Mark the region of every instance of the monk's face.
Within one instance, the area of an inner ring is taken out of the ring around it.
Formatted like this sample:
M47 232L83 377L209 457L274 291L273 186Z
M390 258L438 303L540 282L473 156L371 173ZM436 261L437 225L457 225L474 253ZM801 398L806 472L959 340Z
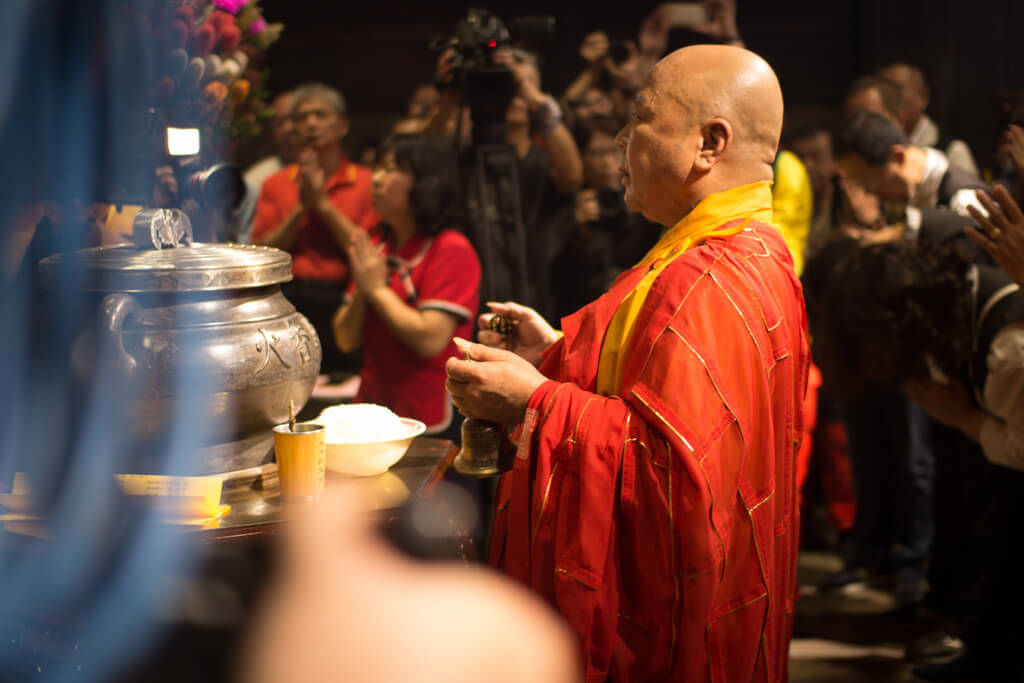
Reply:
M666 78L656 70L635 97L635 112L631 119L616 137L616 142L625 153L621 171L626 203L631 210L640 212L652 221L670 227L685 215L686 211L679 208L686 205L685 191L695 159L700 148L700 129L695 117L682 103L685 99L685 80L674 82L671 96L665 91L669 85Z

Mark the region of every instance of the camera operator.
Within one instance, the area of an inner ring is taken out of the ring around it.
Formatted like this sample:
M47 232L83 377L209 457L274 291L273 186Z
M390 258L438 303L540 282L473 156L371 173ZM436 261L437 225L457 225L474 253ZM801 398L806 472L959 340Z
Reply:
M571 193L579 187L582 180L582 163L578 149L571 134L563 122L561 108L552 96L541 90L541 77L537 57L522 48L503 48L494 51L493 62L506 66L512 72L517 85L517 91L506 112L506 142L514 146L521 160L545 166L554 187L562 193ZM456 51L449 47L439 56L437 79L442 87L439 105L426 133L450 136L461 128L463 141L469 141L471 121L466 115L461 123L457 120L462 110L461 96L455 83ZM536 144L535 135L543 146Z
M639 214L628 211L624 202L621 181L622 152L615 143L615 136L621 127L619 120L609 116L595 116L578 123L575 138L583 154L584 188L576 196L574 203L552 216L545 232L549 239L550 253L554 255L550 269L553 299L552 308L558 318L568 315L604 293L619 274L639 261L656 242L661 233L661 226L652 223Z
M472 68L499 82L505 69L511 76L512 91L496 127L491 112L484 111L501 98L485 92L490 101L480 107L466 91L466 75L472 73L464 54L479 47L464 43L444 49L439 56L437 80L441 89L441 104L426 132L459 137L459 144L467 145L460 155L460 175L467 206L481 193L479 185L481 178L495 204L482 211L483 215L496 208L497 220L486 226L476 225L470 217L469 237L483 258L484 273L483 300L525 299L530 305L545 310L546 272L544 265L544 241L538 227L582 182L582 163L576 143L563 121L561 108L553 97L541 90L541 77L536 55L525 50L508 46L506 31L504 43L474 53ZM508 188L514 186L506 169L482 168L478 150L499 147L502 142L513 150L518 196L508 197ZM484 30L504 26L495 18L486 14L482 19ZM522 238L512 225L521 220ZM481 29L479 42L489 43ZM495 137L495 130L500 130L500 140Z

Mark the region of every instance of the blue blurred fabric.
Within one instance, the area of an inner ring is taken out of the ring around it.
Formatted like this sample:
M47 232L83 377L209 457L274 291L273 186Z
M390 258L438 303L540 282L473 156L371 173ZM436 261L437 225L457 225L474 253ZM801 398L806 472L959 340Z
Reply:
M130 424L109 407L126 398L124 385L105 375L84 387L76 385L67 351L92 312L82 310L81 274L70 268L61 273L59 289L49 297L38 290L34 259L50 251L66 251L85 247L86 232L69 228L79 207L108 196L103 184L130 170L140 142L123 131L138 129L161 66L160 41L145 35L139 18L149 16L156 0L4 0L0 5L0 209L0 229L6 248L14 214L29 201L56 201L67 220L40 229L16 277L6 277L0 293L0 487L7 491L14 471L26 472L49 515L50 541L29 552L10 543L0 543L0 625L13 640L0 649L0 680L109 680L152 647L159 634L159 613L176 578L188 570L195 554L187 535L158 523L151 512L131 508L119 494L111 474L124 471L130 451L125 440ZM187 472L202 417L183 404L176 407L178 429L149 456L166 472ZM17 634L31 634L44 615L51 615L72 651L34 652L30 642L17 642ZM178 376L180 386L200 385L206 378Z

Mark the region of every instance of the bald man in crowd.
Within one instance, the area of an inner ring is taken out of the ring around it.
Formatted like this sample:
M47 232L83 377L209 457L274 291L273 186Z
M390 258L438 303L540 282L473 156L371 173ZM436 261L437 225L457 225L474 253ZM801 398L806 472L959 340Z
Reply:
M675 51L658 63L636 95L636 116L616 137L626 156L622 170L627 205L668 230L638 265L623 274L604 296L561 321L561 335L530 309L512 303L492 304L493 313L481 317L480 345L458 340L466 359L448 360L448 389L464 414L518 426L515 465L500 481L490 561L546 598L561 612L578 637L586 681L786 681L797 553L794 465L801 438L801 409L808 367L806 324L801 292L786 245L772 222L771 184L783 113L781 89L771 67L755 54L737 47L701 45ZM485 329L494 313L518 323L508 341Z

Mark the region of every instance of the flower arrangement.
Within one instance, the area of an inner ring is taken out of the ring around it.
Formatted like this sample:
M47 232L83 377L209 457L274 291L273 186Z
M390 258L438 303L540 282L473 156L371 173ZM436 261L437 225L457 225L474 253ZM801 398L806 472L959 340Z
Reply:
M262 63L265 52L281 35L283 24L266 22L258 0L166 0L158 3L151 24L153 37L162 42L164 54L162 74L154 93L161 117L167 124L200 127L205 142L226 155L239 139L260 134L263 124L273 113L266 104L268 94L262 87L267 75Z

